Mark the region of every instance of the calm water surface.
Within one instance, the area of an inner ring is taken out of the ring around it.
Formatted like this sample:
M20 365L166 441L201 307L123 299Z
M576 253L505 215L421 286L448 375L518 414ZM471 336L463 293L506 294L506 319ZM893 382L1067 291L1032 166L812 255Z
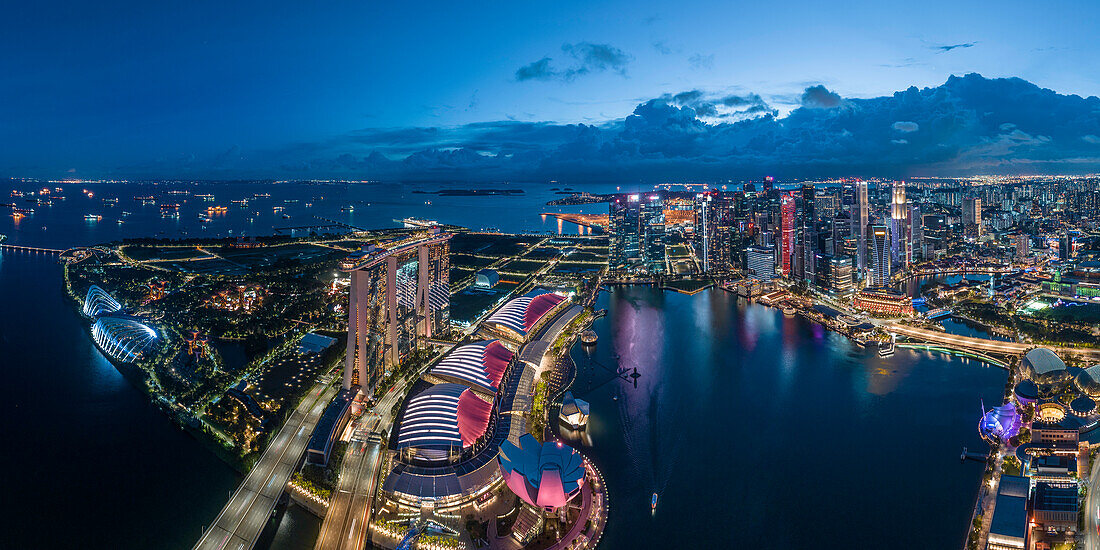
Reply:
M948 548L962 545L981 474L980 465L958 462L960 447L985 448L975 432L980 399L1000 396L1007 373L964 359L901 350L886 360L815 324L759 305L748 305L717 289L693 297L636 286L603 294L598 305L610 312L594 326L600 338L595 351L572 350L579 367L574 393L592 403L592 418L585 434L564 434L597 463L610 490L611 518L605 541L607 548L665 548L677 541L691 541L693 547L772 548ZM618 364L641 374L636 387L606 369ZM650 514L650 495L660 493L657 513Z

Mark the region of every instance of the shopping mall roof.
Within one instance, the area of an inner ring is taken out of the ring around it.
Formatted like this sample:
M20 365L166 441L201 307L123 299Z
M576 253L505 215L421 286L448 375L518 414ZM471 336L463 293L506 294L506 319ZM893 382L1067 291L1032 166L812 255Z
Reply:
M503 376L514 355L497 340L490 340L457 346L429 371L431 375L494 393L498 390Z
M397 441L397 448L434 448L469 447L484 434L488 426L492 409L492 403L486 402L465 386L451 383L433 385L410 399L402 415Z
M527 503L544 508L555 509L562 507L575 495L579 492L585 473L582 456L574 449L559 442L549 442L540 444L531 434L523 434L517 445L508 440L501 445L499 459L501 471L509 488Z
M486 323L500 325L509 329L524 337L546 314L565 299L565 297L543 289L534 289L526 294L509 301L486 319Z

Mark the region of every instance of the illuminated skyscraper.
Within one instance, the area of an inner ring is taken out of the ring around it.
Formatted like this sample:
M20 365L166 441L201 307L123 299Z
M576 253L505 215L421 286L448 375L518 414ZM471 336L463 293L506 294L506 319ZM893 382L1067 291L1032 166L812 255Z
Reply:
M870 277L869 285L874 286L888 286L892 275L892 263L890 251L891 241L890 228L884 225L868 226L867 242L870 249L868 252Z
M351 280L348 308L348 335L343 384L344 389L358 385L368 392L373 390L375 384L408 353L416 349L420 337L430 338L449 324L449 240L452 235L435 229L415 234L405 239L372 246L351 255L341 263L341 270L349 273Z
M971 238L976 238L981 236L981 227L982 223L981 210L981 198L967 197L962 199L962 222L966 237Z
M909 209L906 200L906 194L904 182L895 182L892 189L890 229L892 237L891 248L891 256L894 263L903 266L911 264L913 259L912 246L912 228Z
M618 195L609 205L609 261L611 268L652 273L663 273L665 269L665 229L664 202L659 194L644 195L638 194Z
M791 274L791 261L794 249L795 239L795 198L789 195L785 194L781 197L780 204L780 221L781 231L779 243L780 258L779 263L783 277L789 277Z
M861 280L867 267L866 255L868 246L866 241L869 212L869 206L868 191L866 182L860 181L855 184L850 220L851 224L851 235L857 240L856 247L856 267L858 276Z

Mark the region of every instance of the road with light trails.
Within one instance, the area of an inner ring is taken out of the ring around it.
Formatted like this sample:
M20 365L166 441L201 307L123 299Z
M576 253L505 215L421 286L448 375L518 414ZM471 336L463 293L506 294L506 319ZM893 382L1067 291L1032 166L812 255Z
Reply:
M383 450L379 442L369 441L352 441L344 461L336 491L331 501L315 548L320 549L359 549L364 547L369 537L370 505L376 485L378 470Z
M1084 539L1084 550L1100 550L1100 534L1098 531L1100 524L1097 520L1097 511L1100 504L1100 498L1098 498L1097 493L1100 489L1100 460L1095 460L1090 473L1087 495L1085 502L1084 518L1085 522Z
M326 549L362 549L369 540L369 527L372 519L374 495L381 477L380 469L384 451L380 443L366 440L366 434L376 434L387 433L394 420L391 411L398 401L403 398L408 383L404 380L382 396L370 413L363 415L359 420L340 471L337 489L332 498L315 546L317 550Z
M336 388L329 386L331 378L327 377L316 384L295 410L225 506L211 527L206 530L194 548L218 550L226 549L235 550L251 549L266 525L277 500L284 491L288 481L307 446L314 427L337 392Z
M926 341L986 352L1017 355L1022 354L1031 348L1036 347L1036 344L1012 342L962 336L904 325L891 323L883 323L883 329L901 335ZM1095 361L1100 359L1100 349L1054 347L1050 349L1061 356L1076 354Z

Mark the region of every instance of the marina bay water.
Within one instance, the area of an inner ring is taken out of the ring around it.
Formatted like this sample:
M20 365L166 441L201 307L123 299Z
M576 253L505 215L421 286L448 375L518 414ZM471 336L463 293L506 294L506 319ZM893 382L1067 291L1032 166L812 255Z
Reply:
M979 399L994 400L1000 397L1006 378L1005 371L963 358L900 349L887 359L815 324L760 305L747 303L720 289L689 296L645 287L617 288L601 296L597 305L609 313L594 324L599 340L591 353L579 344L571 351L578 368L573 394L592 403L588 430L561 434L590 457L604 475L610 494L610 519L604 542L607 548L666 548L680 540L694 547L761 548L951 548L963 544L982 471L980 463L959 463L960 448L985 449L974 428L980 413ZM649 512L653 492L659 493L657 510ZM838 546L823 546L823 541L838 541ZM637 385L629 375L638 369ZM628 375L616 376L619 366Z

